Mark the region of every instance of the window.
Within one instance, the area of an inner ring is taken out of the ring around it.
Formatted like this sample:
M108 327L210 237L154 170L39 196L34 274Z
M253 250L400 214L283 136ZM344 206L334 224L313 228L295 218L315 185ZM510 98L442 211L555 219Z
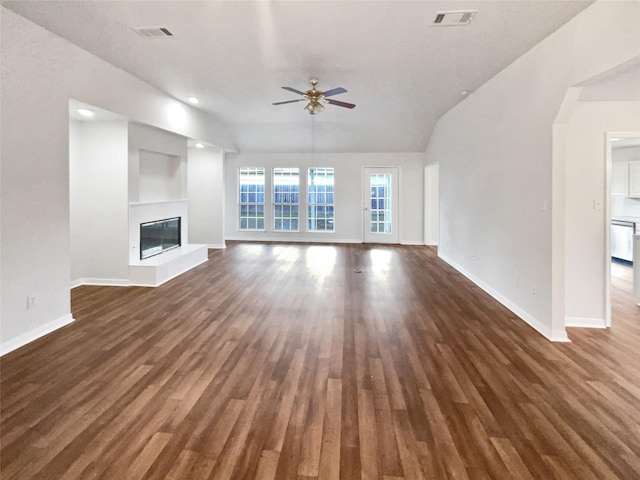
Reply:
M265 172L264 168L240 168L239 173L239 189L240 229L251 230L262 230L265 228L264 223L264 206Z
M334 168L309 168L308 173L308 231L334 231Z
M279 231L297 231L299 222L299 168L274 168L273 173L273 210L274 230Z

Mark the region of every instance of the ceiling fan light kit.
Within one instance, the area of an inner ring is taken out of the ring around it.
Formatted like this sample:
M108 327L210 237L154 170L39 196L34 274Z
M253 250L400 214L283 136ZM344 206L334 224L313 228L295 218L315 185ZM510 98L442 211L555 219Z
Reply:
M311 100L305 107L306 110L312 115L313 115L320 113L323 109L324 111L324 107L322 104L315 100Z
M272 103L275 105L279 105L304 101L308 101L308 104L304 108L312 115L316 115L324 110L322 103L339 106L344 108L353 109L356 104L334 100L327 97L348 92L347 90L341 87L334 88L325 92L316 89L316 85L318 84L318 80L314 78L309 81L312 86L313 87L305 92L289 87L281 87L284 89L303 96L304 98L293 100Z

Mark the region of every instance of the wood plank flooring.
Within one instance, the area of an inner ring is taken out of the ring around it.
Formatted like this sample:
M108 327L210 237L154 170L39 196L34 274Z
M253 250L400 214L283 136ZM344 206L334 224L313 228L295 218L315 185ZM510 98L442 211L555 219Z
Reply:
M638 479L640 473L640 311L630 295L629 279L622 276L613 281L613 327L608 330L571 329L572 343L552 344L440 260L433 247L232 243L224 250L211 250L208 262L158 288L80 287L72 291L72 309L76 322L1 359L1 479L387 479Z

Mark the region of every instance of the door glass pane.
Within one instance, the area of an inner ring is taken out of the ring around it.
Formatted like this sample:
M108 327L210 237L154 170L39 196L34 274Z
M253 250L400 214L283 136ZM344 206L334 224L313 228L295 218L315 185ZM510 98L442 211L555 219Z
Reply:
M391 214L392 208L392 203L391 178L391 174L370 174L371 203L371 207L370 229L371 233L386 234L392 234L392 218Z

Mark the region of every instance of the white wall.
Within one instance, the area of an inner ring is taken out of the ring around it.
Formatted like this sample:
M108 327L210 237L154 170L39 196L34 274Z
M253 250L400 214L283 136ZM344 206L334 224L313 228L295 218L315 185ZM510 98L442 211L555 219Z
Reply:
M0 31L2 47L0 54L2 94L1 103L2 128L0 142L2 160L1 189L1 286L0 352L6 352L71 321L69 280L70 276L69 159L69 99L74 99L123 115L131 120L151 125L214 144L232 148L224 125L200 111L182 103L4 8L0 7ZM37 299L34 308L26 309L26 297L35 295ZM41 241L43 230L47 235L46 245Z
M427 164L440 163L440 205L441 213L439 254L546 336L558 340L565 339L564 318L557 320L552 317L552 127L560 106L569 87L640 56L640 33L637 27L640 4L633 2L596 2L482 86L439 120L427 149Z
M606 312L606 280L608 273L606 251L606 237L610 233L605 207L606 203L606 132L640 131L640 102L578 102L567 124L565 198L566 213L565 246L566 274L565 286L566 302L565 313L567 326L605 326ZM601 207L594 206L594 200Z
M424 226L425 227L424 240L425 245L438 245L439 239L439 224L440 220L439 215L439 168L438 164L425 165L424 194L425 204L424 211L425 215Z
M224 180L224 155L222 149L215 147L207 147L203 149L190 148L188 154L189 229L190 242L201 244L205 244L212 248L219 248L224 247L224 193L225 189Z
M127 211L128 207L127 176L128 165L127 142L127 120L112 122L95 122L71 120L69 134L70 139L69 168L70 181L71 281L84 283L93 279L100 279L104 283L125 283L128 276L128 258L127 254L128 224Z
M400 243L409 244L423 244L423 205L423 171L424 153L402 153L314 154L312 159L310 154L234 154L228 153L225 162L225 230L227 239L248 239L325 242L354 242L358 243L363 241L363 166L398 166L400 173L400 204L399 233ZM263 167L267 169L267 185L270 180L273 167L300 167L301 183L306 181L306 173L309 166L322 167L333 167L335 171L335 232L305 232L303 225L300 232L273 232L268 229L264 232L253 232L238 230L238 169L242 167Z

